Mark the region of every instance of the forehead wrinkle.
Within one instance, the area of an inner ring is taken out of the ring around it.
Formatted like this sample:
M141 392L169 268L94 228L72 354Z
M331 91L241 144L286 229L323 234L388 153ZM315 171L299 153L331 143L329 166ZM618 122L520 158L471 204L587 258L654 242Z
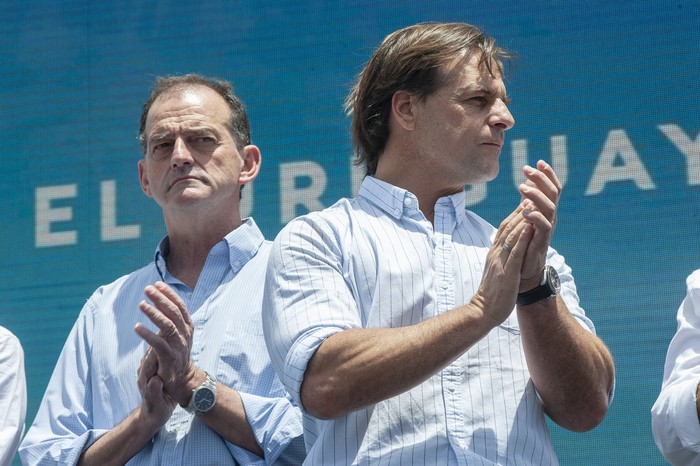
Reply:
M207 88L194 87L183 89L179 88L161 95L154 103L149 113L146 124L146 141L161 140L173 137L177 134L193 134L210 133L220 138L230 131L227 118L230 111L224 100L217 95L213 95Z
M174 139L177 134L187 137L190 136L213 135L216 137L220 137L220 132L209 126L206 125L202 126L196 126L188 128L186 127L177 127L174 131L167 127L153 133L148 139L148 145L155 145L159 143L170 139Z
M171 136L175 134L196 134L213 133L218 134L219 132L214 125L208 124L204 121L199 121L191 122L186 121L182 122L171 122L159 123L152 131L152 138L160 137L161 138Z

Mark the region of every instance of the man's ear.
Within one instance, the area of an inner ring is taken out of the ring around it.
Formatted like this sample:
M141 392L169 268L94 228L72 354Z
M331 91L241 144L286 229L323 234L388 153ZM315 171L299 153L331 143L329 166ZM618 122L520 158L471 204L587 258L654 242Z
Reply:
M418 97L414 94L404 91L397 91L392 95L391 106L392 116L401 127L408 131L413 130L415 126Z
M145 160L141 158L138 162L138 172L140 184L144 193L148 196L152 198L152 194L151 193L145 165Z
M239 184L242 185L252 182L257 176L259 172L261 163L261 153L258 147L254 145L247 145L242 150L240 154L243 160L243 165L239 177Z

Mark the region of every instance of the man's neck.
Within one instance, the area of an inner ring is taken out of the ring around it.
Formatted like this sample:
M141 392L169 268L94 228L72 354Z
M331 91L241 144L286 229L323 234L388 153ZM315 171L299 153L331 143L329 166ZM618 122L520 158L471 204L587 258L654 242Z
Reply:
M429 177L413 177L409 174L398 172L392 172L388 171L382 172L379 171L373 176L380 180L411 192L417 198L420 210L430 223L434 223L434 209L438 199L459 192L460 188L458 187L441 188L434 180L430 180Z
M243 221L224 221L220 218L218 222L202 223L192 223L188 226L184 227L168 224L169 250L167 258L167 266L170 273L192 289L194 289L211 249L233 230L241 225Z

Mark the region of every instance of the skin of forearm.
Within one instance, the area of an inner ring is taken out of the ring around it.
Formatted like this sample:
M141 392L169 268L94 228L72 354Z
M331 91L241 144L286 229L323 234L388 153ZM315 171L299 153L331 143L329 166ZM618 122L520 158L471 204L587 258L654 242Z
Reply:
M142 449L158 431L160 427L149 422L139 407L120 423L93 443L88 449L83 452L78 462L78 466L102 466L123 465Z
M370 328L345 330L329 337L318 349L309 362L301 389L302 404L309 413L320 419L331 419L400 394L416 386L457 358L498 324L487 316L476 306L469 304L411 326L395 328Z
M607 410L614 377L614 366L610 353L599 338L581 327L570 313L561 297L557 297L527 306L519 306L517 311L528 368L535 386L543 402L545 410L552 420L560 426L573 431L588 431L601 422Z
M101 465L108 466L125 464L147 444L159 430L160 426L151 424L139 407L123 421L92 444L80 457L78 465L83 466ZM258 444L246 417L242 401L238 392L220 383L217 386L217 403L213 409L204 415L200 415L200 419L212 429L228 441L262 457L264 453Z
M240 394L235 390L220 383L217 383L217 402L213 409L207 413L199 416L202 421L226 440L264 458L264 453L257 441L247 418Z
M199 415L200 420L226 440L262 457L264 453L258 444L251 427L246 417L245 411L239 392L219 382L217 386L217 401L215 406L207 413ZM177 399L180 406L185 407L189 404L192 394L192 390L200 385L206 378L206 373L196 366L192 365L183 379L185 381L177 386Z

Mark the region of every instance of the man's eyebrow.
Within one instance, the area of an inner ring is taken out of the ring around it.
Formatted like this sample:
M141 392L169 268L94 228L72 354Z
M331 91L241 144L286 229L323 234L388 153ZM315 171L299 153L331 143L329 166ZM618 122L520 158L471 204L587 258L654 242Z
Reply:
M165 140L171 137L172 133L171 132L167 130L163 130L152 134L153 135L150 135L147 141L150 144L154 144Z
M487 96L491 98L496 97L500 98L503 102L507 105L511 103L511 98L505 93L498 92L483 86L477 85L475 86L465 86L457 90L457 95L466 97L466 96L474 94L478 94Z
M215 129L208 126L196 126L198 127L185 128L180 130L180 132L183 136L194 135L217 135L218 133ZM148 139L148 143L155 143L175 137L171 130L166 129L153 133Z
M192 135L204 135L202 134L211 135L218 135L219 133L217 130L209 126L199 126L195 127L189 128L183 130L182 132L187 135L187 134Z

